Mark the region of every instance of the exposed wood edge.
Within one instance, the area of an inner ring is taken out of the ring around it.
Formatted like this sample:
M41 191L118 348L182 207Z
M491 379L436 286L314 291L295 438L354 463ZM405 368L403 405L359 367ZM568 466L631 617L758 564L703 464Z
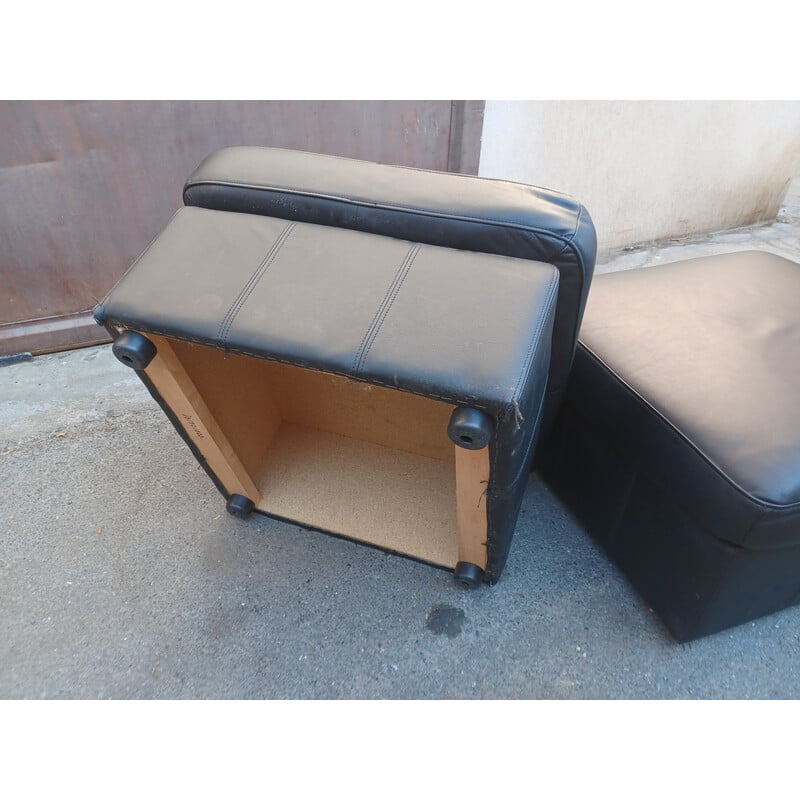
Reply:
M451 104L451 113L448 149L447 171L473 175L478 175L485 105L484 100L460 101L453 100Z
M261 495L207 406L167 339L149 334L157 349L157 354L146 369L145 373L165 402L169 406L212 470L229 493L242 495L250 499L257 507L262 501Z
M489 447L478 450L469 450L455 446L456 499L458 550L458 560L475 564L482 569L486 569L487 557L487 519L486 494L490 473Z
M111 340L107 332L95 322L91 311L83 311L65 315L12 322L0 325L0 356L15 355L23 353L40 354L105 343Z

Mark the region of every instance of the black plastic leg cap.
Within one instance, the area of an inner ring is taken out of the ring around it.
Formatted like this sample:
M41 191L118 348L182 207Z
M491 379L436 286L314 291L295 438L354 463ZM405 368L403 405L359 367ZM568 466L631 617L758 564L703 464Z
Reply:
M448 434L452 442L460 447L471 450L479 450L489 445L493 432L493 423L491 417L479 409L468 407L457 407L452 414L448 426Z
M227 511L234 516L240 519L247 519L255 507L253 501L246 497L238 494L234 494L228 499L226 507Z
M149 339L135 331L126 331L117 338L112 346L112 352L122 363L136 370L144 370L152 360L157 351L155 346Z
M472 589L478 588L482 584L484 576L484 571L476 565L470 562L458 562L454 571L454 579L457 584L463 588Z

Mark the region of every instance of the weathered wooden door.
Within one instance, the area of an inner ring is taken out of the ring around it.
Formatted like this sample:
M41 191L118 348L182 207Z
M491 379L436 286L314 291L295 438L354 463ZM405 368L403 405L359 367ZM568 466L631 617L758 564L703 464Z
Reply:
M231 145L278 146L432 169L477 173L483 110L481 101L78 101L74 102L0 101L0 356L25 352L40 353L105 341L105 334L91 319L91 310L180 206L183 182L204 157L220 147Z

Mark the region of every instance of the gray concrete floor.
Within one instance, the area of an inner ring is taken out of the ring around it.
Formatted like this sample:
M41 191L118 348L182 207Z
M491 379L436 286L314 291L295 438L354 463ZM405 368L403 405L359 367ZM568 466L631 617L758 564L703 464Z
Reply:
M223 500L134 375L114 359L107 346L42 357L0 370L0 698L800 698L800 606L684 646L675 644L649 608L536 476L531 477L507 569L498 586L468 593L454 588L448 572L258 515L242 523L225 514ZM763 248L800 261L800 223L786 214L776 224L601 256L598 272L637 267L730 249Z

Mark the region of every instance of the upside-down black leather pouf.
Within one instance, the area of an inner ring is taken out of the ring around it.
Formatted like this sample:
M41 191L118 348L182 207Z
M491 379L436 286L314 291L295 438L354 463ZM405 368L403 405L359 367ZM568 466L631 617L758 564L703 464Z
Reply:
M594 264L596 235L586 210L568 197L531 186L266 148L229 148L209 157L185 185L185 204L98 307L94 316L111 333L119 360L136 371L227 500L228 511L240 518L257 511L351 538L451 569L459 584L495 583L504 568L534 453L547 416L552 419L573 356L577 331Z

